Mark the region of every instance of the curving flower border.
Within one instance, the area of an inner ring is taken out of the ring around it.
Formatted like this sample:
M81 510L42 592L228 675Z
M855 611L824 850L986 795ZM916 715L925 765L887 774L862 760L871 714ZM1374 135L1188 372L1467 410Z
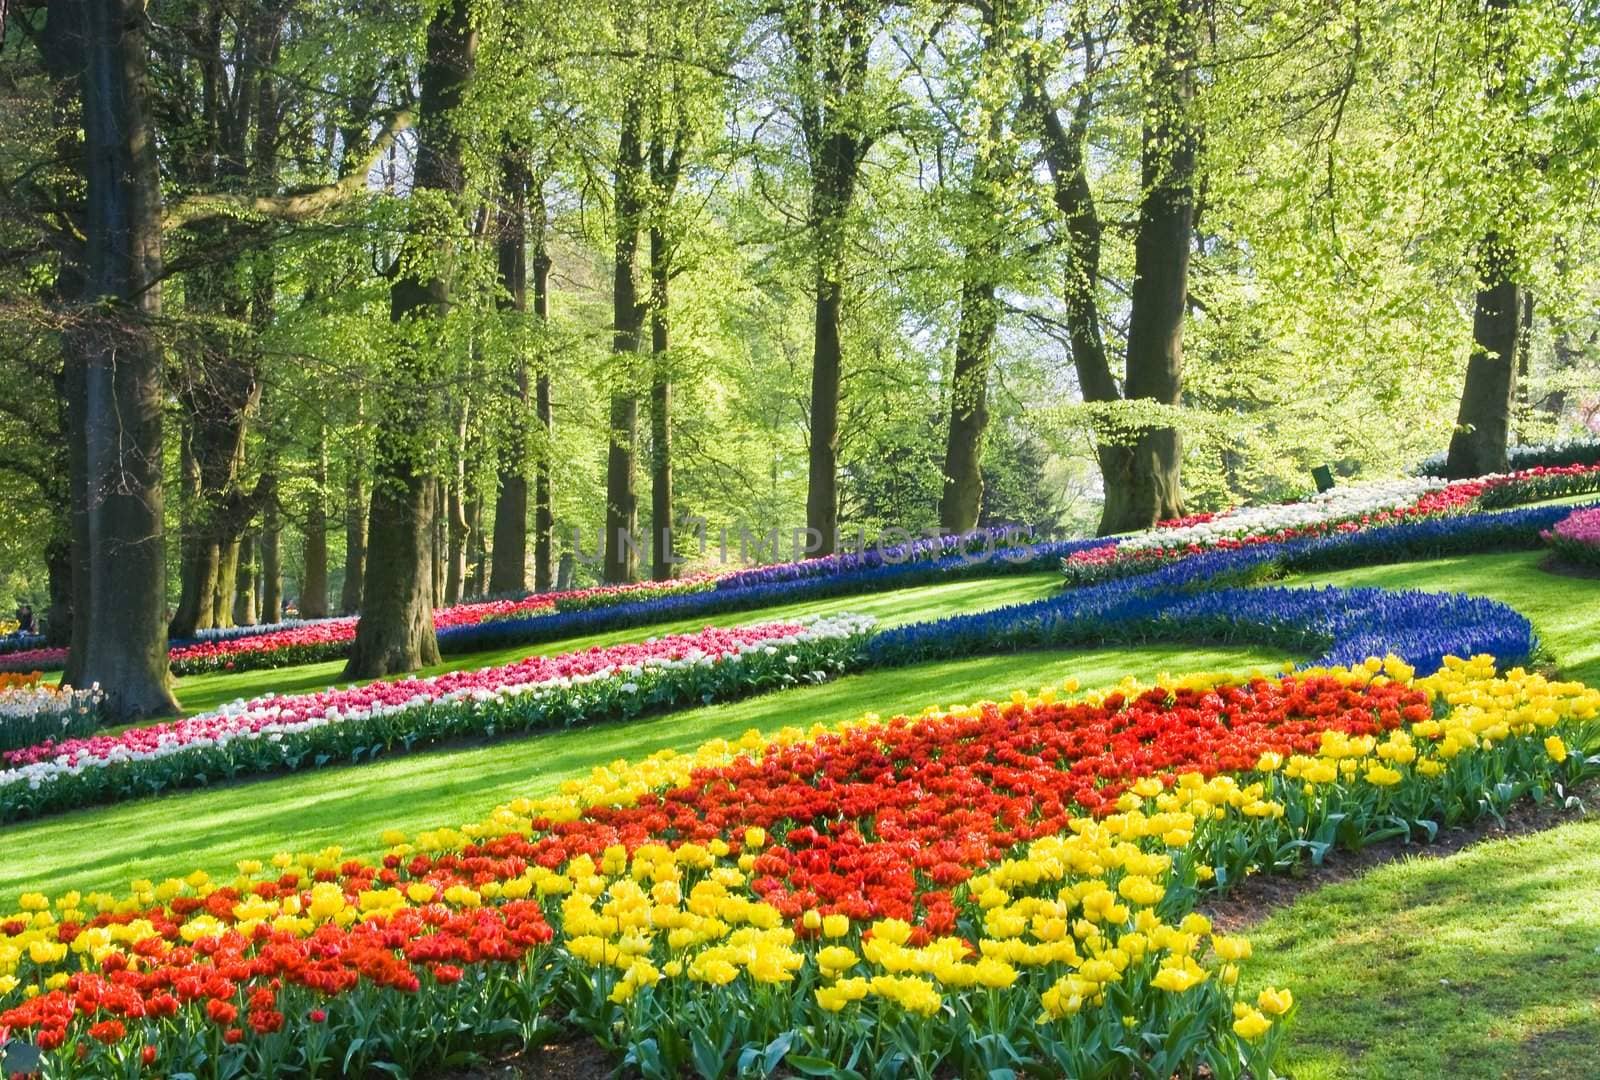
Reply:
M1159 1074L1272 1075L1295 1004L1290 990L1239 991L1249 940L1217 933L1194 910L1198 897L1244 876L1397 834L1427 840L1443 826L1498 811L1529 792L1552 794L1600 769L1600 759L1572 751L1600 739L1600 691L1518 670L1497 674L1492 659L1452 660L1424 680L1393 658L1272 678L1199 675L1066 697L1053 687L994 702L708 744L692 755L659 754L634 766L602 768L554 796L517 800L463 829L391 836L381 864L343 859L339 850L241 863L233 880L136 881L128 894L27 895L0 923L0 1030L33 1041L62 1075L416 1071L448 1055L507 1040L538 1046L561 1015L646 1076L722 1075L731 1062L754 1058L804 1074L850 1061L867 1076L1008 1071L1089 1075L1155 1049Z
M0 754L0 821L253 775L359 762L469 736L494 736L636 716L645 711L730 699L802 682L824 680L842 671L875 621L871 617L845 615L652 638L645 642L526 659L496 667L366 684L299 695L267 695L194 717L102 735L46 742Z

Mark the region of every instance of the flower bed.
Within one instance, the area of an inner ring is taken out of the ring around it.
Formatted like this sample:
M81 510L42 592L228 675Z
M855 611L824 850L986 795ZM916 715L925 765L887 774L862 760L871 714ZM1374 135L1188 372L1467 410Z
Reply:
M1540 467L1555 467L1575 465L1600 466L1600 439L1579 439L1552 443L1514 446L1508 448L1508 467L1515 471ZM1419 475L1445 477L1447 458L1446 454L1435 454L1421 462L1416 470Z
M1300 503L1242 509L1206 520L1138 533L1107 545L1073 552L1060 564L1070 584L1083 584L1141 572L1151 567L1207 552L1337 535L1352 535L1371 529L1406 522L1502 508L1533 501L1600 490L1600 465L1541 468L1447 484L1440 480L1425 477L1333 488Z
M46 639L42 634L21 631L16 628L0 634L0 655L34 651L41 647ZM12 626L16 627L13 620Z
M595 1035L628 1068L648 1077L726 1076L733 1067L822 1075L847 1066L861 1076L1034 1075L1271 1076L1295 1005L1290 990L1238 991L1248 940L1216 933L1194 909L1199 896L1243 877L1396 835L1427 841L1443 826L1501 811L1526 794L1553 795L1594 771L1600 691L1455 659L1424 680L1393 659L1272 679L1201 676L1068 698L1049 689L1010 700L727 743L602 771L550 798L516 800L472 827L393 837L381 865L341 859L338 850L239 864L237 877L135 882L130 894L29 895L0 924L0 1027L47 1050L51 1076L412 1073L464 1050L543 1043L555 1016Z
M128 730L120 734L45 741L0 755L0 821L249 775L371 760L381 754L414 749L458 737L503 734L636 715L648 709L728 699L805 680L822 680L842 670L873 621L860 615L704 631L547 657L532 657L503 666L288 696L269 695L192 718Z
M1562 558L1572 564L1600 569L1600 507L1574 511L1542 535L1552 549Z
M0 675L0 752L33 745L46 740L76 737L93 732L99 724L99 711L103 696L98 687L81 690L41 685L39 672L28 675Z
M1220 588L1269 573L1537 543L1539 532L1567 513L1566 508L1546 507L1520 511L1415 521L1356 534L1208 552L1131 577L1102 582L1025 604L871 632L870 621L845 616L815 624L808 648L824 649L826 661L800 656L800 671L840 672L1041 647L1158 641L1255 643L1340 664L1389 649L1427 667L1450 655L1488 654L1507 664L1524 662L1538 649L1528 620L1496 600L1447 594L1359 589ZM796 681L768 681L748 655L711 691L678 672L644 690L609 677L593 688L564 687L561 696L523 700L526 688L544 679L584 674L693 640L705 649L726 630L532 660L482 670L234 704L201 717L99 739L36 746L4 756L10 770L0 773L0 821L94 801L112 801L240 775L350 762L451 737L522 730L727 697ZM758 637L789 634L788 624L751 628ZM812 589L814 580L765 586L765 590Z

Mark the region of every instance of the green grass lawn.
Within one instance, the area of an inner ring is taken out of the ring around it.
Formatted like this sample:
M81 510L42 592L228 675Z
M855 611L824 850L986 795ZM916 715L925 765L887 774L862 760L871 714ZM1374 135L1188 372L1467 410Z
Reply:
M1111 684L1132 673L1148 680L1163 672L1275 668L1283 656L1251 649L1176 647L1099 650L1060 650L935 663L876 673L622 724L599 725L499 742L475 748L419 753L355 767L333 768L76 812L0 828L0 910L9 910L20 891L89 888L123 889L135 876L158 879L200 868L229 872L236 860L340 844L352 855L372 855L382 850L380 835L388 827L410 831L477 820L510 797L550 792L560 781L620 758L637 759L663 748L689 749L711 738L856 717L869 710L889 714L1008 695L1013 689L1035 689L1073 676L1086 686Z
M1465 556L1295 576L1283 584L1341 585L1456 592L1487 596L1512 606L1532 620L1545 651L1565 676L1600 686L1600 579L1583 579L1549 574L1537 568L1545 553L1536 551Z
M642 640L649 636L701 630L707 626L729 626L843 612L873 615L886 625L924 620L1030 601L1048 595L1060 587L1061 575L1054 571L940 583L890 591L794 603L753 610L703 616L537 644L449 657L440 665L425 670L423 674L505 664L529 655L555 653ZM313 691L340 681L343 660L285 668L192 676L178 680L177 692L186 713L202 712L236 699L253 697L267 692L292 693Z
M1300 1005L1289 1036L1289 1071L1296 1080L1391 1080L1395 1078L1450 1077L1454 1080L1573 1080L1600 1075L1600 820L1584 820L1521 838L1480 844L1444 859L1411 858L1309 894L1249 932L1256 955L1245 967L1248 984L1290 986Z

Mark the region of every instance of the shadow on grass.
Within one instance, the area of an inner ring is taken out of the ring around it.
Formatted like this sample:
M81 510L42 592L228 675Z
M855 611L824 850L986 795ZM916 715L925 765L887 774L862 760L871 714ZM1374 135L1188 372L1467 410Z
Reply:
M1290 1037L1289 1065L1296 1080L1410 1077L1597 1077L1596 1037L1600 1031L1600 913L1593 882L1600 880L1600 821L1588 819L1529 836L1485 843L1443 859L1409 859L1304 897L1251 931L1257 954L1246 970L1249 986L1289 985L1301 1004Z

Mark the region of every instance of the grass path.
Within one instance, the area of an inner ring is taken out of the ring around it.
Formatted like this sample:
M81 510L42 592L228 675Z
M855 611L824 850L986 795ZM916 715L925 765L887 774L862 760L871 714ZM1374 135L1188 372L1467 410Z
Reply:
M1252 985L1289 985L1302 1005L1289 1035L1290 1067L1295 1080L1368 1080L1448 1076L1456 1080L1563 1080L1600 1074L1600 820L1589 819L1535 835L1481 844L1444 859L1408 859L1301 897L1251 933L1257 956L1247 968ZM1600 686L1600 580L1553 576L1538 569L1542 552L1458 557L1297 577L1288 582L1442 590L1484 595L1509 603L1531 619L1549 656L1568 677Z
M704 616L536 644L449 657L440 665L424 670L423 674L505 664L529 655L555 653L634 641L670 633L693 632L708 626L729 626L843 612L873 615L888 626L1032 601L1057 590L1062 578L1056 571L941 583L896 590ZM178 681L177 692L185 711L192 713L208 710L226 702L270 692L287 693L309 692L339 682L344 662L339 660L286 668L189 676Z
M1256 953L1245 969L1250 987L1290 985L1300 1005L1289 1035L1290 1071L1295 1080L1391 1080L1395 1078L1449 1077L1453 1080L1571 1080L1600 1076L1600 827L1591 818L1521 838L1481 843L1444 859L1408 858L1307 895L1249 932Z
M1262 650L1179 646L1025 653L919 665L640 720L526 737L468 749L443 750L381 760L374 764L321 770L75 812L0 828L0 910L8 910L18 892L78 888L124 888L132 877L164 878L199 868L230 873L236 860L342 844L351 855L376 855L384 829L416 830L477 820L511 797L549 792L562 780L619 758L636 759L663 748L689 749L711 738L856 717L865 712L916 712L927 706L998 697L1075 677L1085 686L1111 684L1132 673L1148 680L1162 672L1275 668L1283 656Z

